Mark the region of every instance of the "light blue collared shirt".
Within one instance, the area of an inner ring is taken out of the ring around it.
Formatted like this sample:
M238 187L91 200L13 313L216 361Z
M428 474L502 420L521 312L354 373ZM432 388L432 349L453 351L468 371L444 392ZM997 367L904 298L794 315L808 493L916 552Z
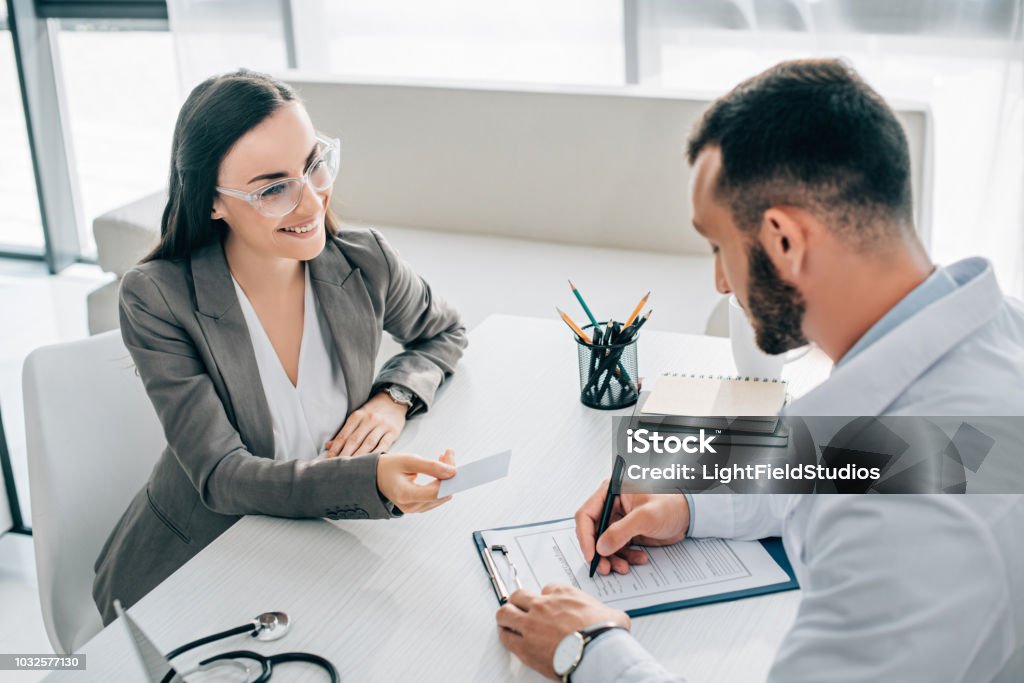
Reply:
M957 289L957 283L947 271L940 266L935 268L929 276L895 305L880 319L840 358L835 367L839 367L904 322L929 305Z
M1017 628L1024 613L1024 558L1016 541L1024 515L1024 497L992 495L932 496L809 496L779 504L784 495L706 495L698 498L693 536L747 539L780 534L802 587L800 610L778 653L768 679L772 681L821 681L823 672L845 681L934 679L1024 681L1024 630ZM860 355L856 362L793 403L793 415L1024 415L1024 304L1001 294L990 263L974 257L935 271L877 322L840 361ZM615 629L592 641L572 679L576 683L681 683L683 678L664 669L629 633ZM876 562L871 554L878 548L904 547L890 562ZM1003 439L1017 456L1020 433L1008 433ZM956 628L978 635L977 639L962 639ZM893 634L898 631L902 646L892 648ZM973 577L974 571L991 571L990 578ZM891 615L899 614L896 632Z
M888 311L858 340L836 364L837 368L880 339L901 324L929 305L957 289L957 282L943 267L937 266L929 276ZM695 508L692 496L688 491L682 491L687 501L691 516L688 531L693 528Z

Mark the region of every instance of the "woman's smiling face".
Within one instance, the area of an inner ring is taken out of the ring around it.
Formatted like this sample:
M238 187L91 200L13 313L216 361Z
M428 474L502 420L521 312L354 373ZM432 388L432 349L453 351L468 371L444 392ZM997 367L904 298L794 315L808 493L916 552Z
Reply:
M295 101L284 105L237 140L220 163L217 181L218 187L252 193L278 180L302 177L306 170L323 150L305 108ZM303 261L315 258L325 246L325 216L332 189L317 192L307 183L302 189L298 203L292 211L281 217L267 217L244 199L220 193L215 194L211 216L225 221L229 228L228 240L256 256L285 258Z

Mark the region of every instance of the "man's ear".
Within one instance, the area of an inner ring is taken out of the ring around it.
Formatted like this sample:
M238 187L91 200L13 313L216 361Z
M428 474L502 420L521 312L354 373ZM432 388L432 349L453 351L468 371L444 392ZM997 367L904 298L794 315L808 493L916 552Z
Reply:
M786 280L793 281L799 278L805 266L809 239L814 228L807 220L811 217L805 212L791 207L771 207L765 211L760 229L759 240L778 271Z

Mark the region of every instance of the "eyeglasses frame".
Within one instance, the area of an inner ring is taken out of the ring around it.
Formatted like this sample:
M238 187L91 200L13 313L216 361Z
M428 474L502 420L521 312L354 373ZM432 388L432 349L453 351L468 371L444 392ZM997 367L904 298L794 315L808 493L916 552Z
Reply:
M332 148L340 152L340 140L336 138L330 138L320 133L316 133L316 141L325 145L321 151L310 163L301 177L284 178L275 180L250 192L218 186L214 187L218 193L244 200L258 212L262 215L275 218L286 216L293 211L301 201L302 193L300 189L296 203L285 213L278 215L265 212L261 207L260 194L273 186L287 182L298 181L303 189L308 185L311 171L324 157ZM337 176L337 169L331 181L332 186Z

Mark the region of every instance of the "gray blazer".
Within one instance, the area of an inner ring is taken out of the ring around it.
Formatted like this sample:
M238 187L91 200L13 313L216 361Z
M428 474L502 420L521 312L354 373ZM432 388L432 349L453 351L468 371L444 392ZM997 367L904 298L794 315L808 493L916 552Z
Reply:
M298 518L363 519L392 517L391 508L376 489L377 455L316 461L275 461L271 419L246 323L237 299L220 242L181 261L153 261L136 267L124 276L120 292L121 333L163 426L168 443L144 488L137 494L107 540L97 560L93 595L105 624L115 619L112 601L119 598L126 607L133 604L244 515L259 514ZM439 384L452 372L467 343L465 329L456 311L435 295L375 230L342 230L309 265L311 282L326 316L344 372L351 413L382 385L394 383L412 390L422 401L421 410L429 409ZM373 370L383 330L402 344L405 350L388 361L374 379Z

